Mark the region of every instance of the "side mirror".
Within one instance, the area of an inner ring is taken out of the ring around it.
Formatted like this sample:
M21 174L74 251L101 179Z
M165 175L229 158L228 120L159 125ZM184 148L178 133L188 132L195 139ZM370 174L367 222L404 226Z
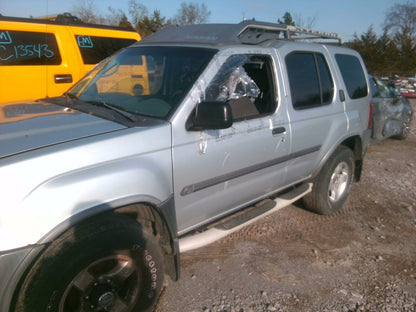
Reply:
M196 131L214 129L224 129L228 128L232 126L233 121L230 104L226 102L214 101L203 101L197 105L195 109L192 113L187 122L186 129L189 131Z

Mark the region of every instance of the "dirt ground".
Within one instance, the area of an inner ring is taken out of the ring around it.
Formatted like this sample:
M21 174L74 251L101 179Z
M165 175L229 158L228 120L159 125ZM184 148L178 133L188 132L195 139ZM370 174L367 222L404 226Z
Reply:
M181 255L181 279L177 282L170 281L161 299L157 310L161 312L216 311L226 312L271 311L326 311L330 312L369 311L416 311L416 123L414 119L410 136L404 141L387 139L369 148L366 157L361 181L353 185L349 198L342 210L330 216L320 216L304 210L298 205L289 206L230 236L206 247ZM416 100L412 100L412 105L416 109Z

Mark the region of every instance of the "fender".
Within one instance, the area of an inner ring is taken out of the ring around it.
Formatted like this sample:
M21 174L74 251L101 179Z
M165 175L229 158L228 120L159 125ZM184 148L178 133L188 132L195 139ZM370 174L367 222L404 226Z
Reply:
M48 242L54 236L49 233L59 233L55 228L69 226L80 216L103 212L121 203L128 203L140 201L150 202L153 206L158 206L169 199L173 192L170 124L166 123L162 126L144 129L133 128L56 145L32 151L2 161L5 165L0 171L0 175L8 178L1 183L2 202L0 221L0 250L14 249L34 244ZM153 136L161 139L152 141Z

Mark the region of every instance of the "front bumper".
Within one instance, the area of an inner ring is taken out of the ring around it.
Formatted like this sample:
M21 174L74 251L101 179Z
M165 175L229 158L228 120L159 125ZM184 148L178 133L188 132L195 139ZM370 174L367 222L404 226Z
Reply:
M0 252L0 311L9 311L15 290L21 278L28 267L43 248L41 244L13 250Z

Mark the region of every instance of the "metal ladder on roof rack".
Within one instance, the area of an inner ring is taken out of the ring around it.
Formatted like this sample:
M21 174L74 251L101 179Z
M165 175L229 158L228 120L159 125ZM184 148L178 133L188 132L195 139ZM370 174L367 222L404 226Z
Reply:
M282 24L265 23L253 21L244 21L245 26L238 35L238 37L241 43L252 44L258 44L267 40L289 39L293 40L316 39L330 39L337 40L341 46L344 42L343 37L335 33L326 32L305 28Z

